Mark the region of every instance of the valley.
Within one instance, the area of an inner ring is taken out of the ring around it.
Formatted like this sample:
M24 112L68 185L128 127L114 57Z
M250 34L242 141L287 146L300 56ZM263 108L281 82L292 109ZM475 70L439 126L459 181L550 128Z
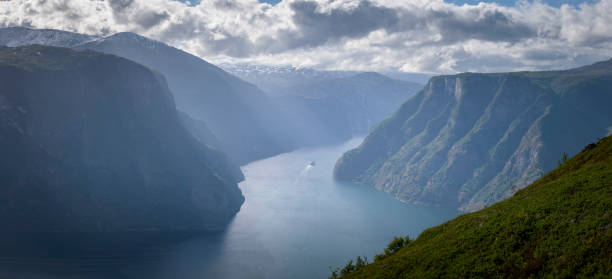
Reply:
M95 0L0 0L0 279L240 279L381 278L612 278L612 0L439 0L433 1L341 0Z
M179 241L155 242L146 238L139 240L119 235L115 239L125 238L130 244L117 247L113 242L103 247L89 247L83 236L72 236L63 246L65 250L49 247L44 250L33 250L16 257L4 249L0 254L0 277L7 274L14 276L56 276L60 278L105 278L110 275L119 278L147 278L156 279L181 278L187 279L208 278L326 278L330 272L329 267L342 265L356 254L372 259L393 236L409 234L416 237L425 229L455 217L458 213L455 209L430 207L405 204L384 193L369 187L335 182L332 176L332 170L336 159L344 152L360 143L363 138L356 138L343 143L321 147L302 149L254 162L241 167L246 179L239 184L246 201L225 230L217 233L198 234ZM181 239L181 233L166 234L166 239ZM154 242L150 246L138 244L145 241ZM79 249L78 243L87 248L83 250ZM316 166L308 166L314 159ZM54 242L63 243L55 238Z

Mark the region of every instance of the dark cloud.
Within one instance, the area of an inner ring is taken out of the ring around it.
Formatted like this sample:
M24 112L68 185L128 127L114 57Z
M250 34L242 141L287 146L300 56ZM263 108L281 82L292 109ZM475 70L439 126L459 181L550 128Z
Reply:
M169 14L166 12L157 12L149 11L144 13L140 13L135 19L135 23L136 23L141 27L146 30L151 28L159 24L165 20L169 18Z
M281 30L278 37L280 41L275 41L269 38L264 39L259 43L272 42L277 46L272 48L280 51L284 48L287 49L316 47L327 43L339 41L343 39L351 39L360 38L366 36L373 31L384 29L391 29L400 21L397 12L393 9L378 6L373 4L369 1L361 1L356 7L349 9L334 9L328 12L320 12L317 2L305 1L293 2L290 7L293 13L292 20L298 30Z
M194 21L182 21L180 22L172 22L157 36L163 41L196 41L200 44L206 47L207 50L215 53L224 54L233 57L246 57L252 54L255 48L248 38L243 36L235 36L220 28L214 29L200 29Z
M563 59L563 60L567 59L569 55L560 51L556 50L546 49L531 49L524 51L522 54L523 59L529 60L544 61L551 61Z
M74 9L70 4L70 0L63 0L59 1L56 1L52 3L52 9L56 11L57 12L62 13L64 14L64 18L66 18L70 20L79 20L82 16L78 11L78 9Z
M578 7L570 6L556 8L539 1L526 1L519 5L507 7L491 3L459 6L440 1L336 0L286 0L276 5L261 4L253 0L218 0L192 1L196 6L173 0L14 0L0 1L0 26L29 26L39 28L54 28L98 35L126 31L139 33L185 49L200 56L216 59L268 63L293 63L297 65L345 69L376 70L402 69L407 71L450 72L468 70L539 69L576 62L587 63L609 57L612 46L612 13L612 0L603 0Z
M301 37L306 38L309 43L318 44L331 40L335 40L343 38L358 38L366 35L375 30L392 28L398 21L398 13L393 9L377 6L368 1L361 1L358 6L349 10L339 9L332 10L328 13L317 12L317 3L304 1L292 3L291 7L294 13L293 18L293 22L300 29Z
M537 31L528 25L515 21L509 16L498 10L492 11L485 11L480 14L478 11L472 15L467 17L457 14L457 12L445 11L430 11L424 21L434 26L442 36L444 43L453 43L473 39L495 42L517 42L523 39L529 38L537 36Z
M107 0L116 21L127 24L132 23L137 25L143 30L147 30L159 24L171 16L165 11L157 11L150 9L137 7L134 0Z
M208 0L212 2L215 8L222 9L237 9L241 7L240 3L234 0Z
M403 33L411 35L405 35L400 39L383 43L378 46L401 47L407 39L419 42L423 45L449 45L472 39L494 42L506 42L515 43L525 39L537 36L537 31L529 25L514 20L510 15L498 10L490 10L482 11L478 9L468 11L444 10L446 11L428 10L420 12L401 8L393 9L376 5L369 1L360 1L356 7L348 9L338 8L327 11L322 11L316 2L308 1L293 2L290 6L293 13L292 20L298 30L281 30L276 34L276 38L265 36L258 39L256 53L263 52L276 53L299 48L311 48L348 39L357 39L362 38L377 30L385 30L387 34ZM440 39L434 41L425 39L432 34L440 34Z
M122 12L129 7L134 3L134 0L107 0L112 10L117 13L121 13Z

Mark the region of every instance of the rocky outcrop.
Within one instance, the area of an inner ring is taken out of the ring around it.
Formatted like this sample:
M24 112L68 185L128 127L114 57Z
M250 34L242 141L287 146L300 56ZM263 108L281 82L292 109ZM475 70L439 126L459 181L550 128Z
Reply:
M204 122L218 139L220 143L220 147L232 160L240 165L291 150L296 147L295 138L291 137L290 126L271 100L258 88L193 55L159 42L131 33L118 33L108 37L84 43L73 48L80 49L89 49L130 59L164 75L176 102L176 106L191 117Z
M434 77L422 91L403 105L395 114L378 125L359 147L344 154L336 164L335 175L338 179L373 185L408 202L458 207L464 210L474 210L508 197L555 167L565 152L570 155L576 154L586 144L606 135L612 125L612 113L607 104L612 103L612 60L566 71L487 74L464 73L459 75Z
M239 209L244 199L237 185L234 170L223 170L222 164L216 162L215 152L199 142L181 125L172 96L163 78L145 67L123 58L89 51L78 52L62 48L29 46L16 48L0 48L0 154L0 219L3 231L131 231L154 230L159 231L219 229L223 227Z

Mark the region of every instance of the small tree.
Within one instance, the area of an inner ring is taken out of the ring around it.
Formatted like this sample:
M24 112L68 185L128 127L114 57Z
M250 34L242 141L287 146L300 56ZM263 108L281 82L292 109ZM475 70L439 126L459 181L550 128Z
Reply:
M560 161L558 161L558 167L565 163L568 159L568 154L565 152L563 152L562 156L562 160Z
M394 237L394 239L390 242L385 250L385 254L390 255L388 254L392 254L398 251L405 246L406 242L405 242L404 238L400 237Z
M359 255L356 259L356 261L355 266L357 270L361 268L366 266L368 263L367 257L361 258Z
M409 235L407 235L404 237L405 245L408 245L411 241L412 243L412 239L410 239Z
M327 278L330 279L336 279L340 278L338 274L339 270L338 268L337 268L333 270L330 268L332 267L329 267L332 272L331 276Z
M356 268L354 264L352 258L347 264L341 271L341 276L347 275L348 274L356 270Z

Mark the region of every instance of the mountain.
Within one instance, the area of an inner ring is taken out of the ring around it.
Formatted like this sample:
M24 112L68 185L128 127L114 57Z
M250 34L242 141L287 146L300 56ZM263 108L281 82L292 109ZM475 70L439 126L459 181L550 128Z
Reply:
M423 85L388 78L378 74L336 71L319 71L310 69L279 66L266 66L243 64L238 65L224 64L225 69L267 90L266 94L253 85L197 57L162 43L131 33L120 33L105 37L90 36L62 31L46 29L37 30L20 27L0 29L0 44L13 46L26 45L34 43L72 48L79 50L88 49L119 56L132 60L164 75L176 102L177 108L185 113L180 117L189 131L206 144L227 154L232 163L243 164L301 147L336 142L367 133L372 126L397 109L398 105L414 94ZM201 123L209 130L204 136Z
M164 75L173 94L178 108L194 118L205 122L221 144L220 148L235 162L242 164L290 150L294 146L289 136L288 125L270 99L256 87L195 56L157 41L151 40L133 33L119 33L111 36L79 45L76 49L88 49L121 56L146 66Z
M256 85L271 96L277 97L291 94L292 90L291 87L321 82L333 79L348 77L359 73L358 72L344 71L321 71L303 67L285 66L281 65L275 66L242 63L234 64L224 63L219 66L232 74L239 77L244 80Z
M290 127L273 103L263 92L256 87L191 54L159 42L131 33L119 33L106 37L94 38L74 33L54 30L39 30L20 27L0 29L0 37L5 37L2 44L14 46L36 43L50 43L55 46L67 47L79 50L88 49L115 55L129 59L164 75L175 100L177 108L191 117L205 122L221 144L220 148L236 163L243 164L293 149L296 145L289 131ZM70 38L63 40L37 40L50 37ZM30 42L27 38L36 38Z
M316 82L303 83L299 85L291 86L289 94L312 98L332 98L336 99L353 98L371 99L372 102L378 102L375 107L384 105L379 103L385 103L390 101L405 100L406 96L411 96L418 92L425 85L416 83L392 79L381 74L373 72L364 72L338 78L332 78ZM366 106L370 104L364 103Z
M612 132L612 111L609 106L612 102L612 60L580 68L563 71L482 74L472 73L433 77L421 92L403 104L398 111L375 127L359 147L344 154L337 163L334 172L337 179L372 185L407 202L459 207L464 210L471 211L511 196L513 192L526 186L554 168L565 152L570 155L576 154L581 146Z
M0 45L3 46L13 47L36 44L49 46L64 47L70 48L99 38L99 37L51 29L33 29L21 27L9 27L5 28L0 28Z
M321 71L308 68L298 68L290 66L271 66L251 64L222 64L221 67L233 74L260 87L270 96L292 125L292 134L298 135L296 140L300 146L308 146L334 143L365 134L377 123L385 118L398 108L400 104L412 96L422 88L423 84L393 79L377 73L369 72L364 73L347 71Z
M420 84L426 84L428 81L432 76L431 74L420 73L398 72L390 72L386 71L384 72L380 72L384 75L394 79L400 80L407 81Z
M294 125L296 131L302 133L300 138L310 144L318 144L341 141L359 135L365 134L376 124L398 109L400 104L411 97L423 87L423 85L391 79L378 73L360 73L346 77L327 79L323 81L306 83L289 87L284 96L273 98L277 103Z
M277 65L267 65L240 63L235 64L227 63L218 65L228 72L244 80L256 85L271 96L275 97L289 95L293 94L294 88L307 87L312 84L320 84L332 80L347 78L363 73L364 72L347 71L317 70L305 67L300 67ZM432 75L419 73L383 72L382 74L394 80L406 81L408 84L417 85L422 87Z
M193 137L181 124L172 96L163 77L142 66L124 58L90 51L74 51L69 49L34 45L14 48L0 47L0 171L0 220L4 225L1 231L136 231L205 230L223 228L239 209L244 199L237 185L236 169L227 169L217 151L208 148Z
M179 118L184 127L189 131L191 135L197 139L201 143L207 146L207 148L203 148L207 155L209 167L217 173L230 178L229 181L240 182L244 180L244 176L239 166L220 149L223 146L208 127L205 122L193 118L183 112L179 111Z
M612 137L607 137L594 144L590 144L580 153L526 188L515 193L513 197L476 212L463 215L443 224L426 230L415 241L397 238L390 244L385 253L378 256L372 264L347 265L341 278L612 278L612 272L612 163Z

